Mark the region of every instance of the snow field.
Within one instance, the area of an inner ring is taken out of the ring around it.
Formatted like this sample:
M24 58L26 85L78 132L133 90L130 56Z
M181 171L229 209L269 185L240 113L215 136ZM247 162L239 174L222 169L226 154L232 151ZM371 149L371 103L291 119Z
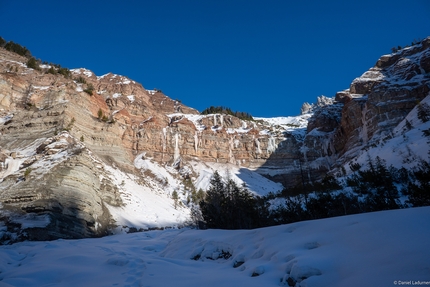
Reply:
M115 235L98 239L62 240L47 242L24 242L0 247L0 286L179 286L288 286L287 280L297 281L297 286L394 286L394 281L430 281L430 250L428 240L430 233L430 207L423 207L370 213L289 224L252 230L167 230Z
M109 178L119 187L124 206L120 207L107 206L118 227L116 232L127 231L129 227L134 227L138 229L143 229L167 227L175 227L182 226L189 218L189 209L182 207L179 204L175 210L174 202L171 198L171 194L176 187L180 185L173 177L160 167L153 163L148 160L141 160L139 156L135 162L136 166L144 169L145 165L151 167L151 172L158 178L145 177L145 184L138 184L139 179L132 175L128 175L105 164L105 168L109 173ZM167 182L172 183L167 186ZM165 179L166 184L162 183Z

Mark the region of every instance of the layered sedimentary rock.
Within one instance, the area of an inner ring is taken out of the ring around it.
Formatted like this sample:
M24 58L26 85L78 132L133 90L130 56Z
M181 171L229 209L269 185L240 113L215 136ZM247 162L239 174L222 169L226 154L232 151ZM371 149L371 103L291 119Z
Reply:
M420 101L430 94L430 77L428 65L430 38L426 38L422 43L401 50L396 53L382 56L377 62L375 66L352 82L349 89L337 93L332 105L327 105L322 109L316 110L309 123L303 147L305 151L304 155L309 159L313 156L318 157L318 162L309 162L314 168L318 166L328 171L341 166L356 156L363 150L371 146L380 144L381 140L389 138L392 131Z
M286 186L292 186L318 180L358 155L360 151L388 136L392 130L430 92L430 37L421 43L380 58L374 67L352 82L349 89L339 92L334 98L320 97L316 104L304 104L301 115L283 124L267 119L245 121L230 115L200 115L198 111L168 97L158 90L148 90L129 78L109 73L99 77L87 69L72 69L70 77L49 73L51 67L42 65L40 70L28 69L25 64L26 59L0 48L0 200L2 210L22 216L33 214L40 217L40 224L27 233L30 238L85 237L106 234L112 223L106 204L119 207L122 203L118 191L103 166L107 165L138 176L134 162L139 155L178 169L192 161L227 163L254 170ZM39 230L49 230L44 236ZM8 228L14 228L11 222Z

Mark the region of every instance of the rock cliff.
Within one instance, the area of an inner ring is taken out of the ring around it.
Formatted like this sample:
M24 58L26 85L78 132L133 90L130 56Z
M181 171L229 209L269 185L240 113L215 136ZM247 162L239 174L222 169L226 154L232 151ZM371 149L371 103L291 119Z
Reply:
M419 44L380 58L374 67L353 81L349 89L339 92L334 98L319 97L316 104L303 104L301 116L281 118L257 118L253 121L244 121L233 116L220 114L200 115L198 111L168 97L158 90L148 90L129 78L111 73L99 77L87 69L73 69L68 77L55 73L55 67L41 64L39 70L27 68L25 58L0 48L0 217L4 240L70 238L100 236L108 234L116 224L113 214L128 204L133 189L148 188L144 191L162 195L173 205L171 191L179 189L182 202L189 202L190 191L203 186L202 178L210 176L210 167L237 168L240 179L249 170L286 186L293 186L304 182L318 180L342 167L374 145L391 136L393 130L430 91L430 37ZM174 219L168 222L157 221L156 228L183 223L189 211L184 205L177 212L175 202ZM147 204L146 209L139 211L143 218L150 208Z

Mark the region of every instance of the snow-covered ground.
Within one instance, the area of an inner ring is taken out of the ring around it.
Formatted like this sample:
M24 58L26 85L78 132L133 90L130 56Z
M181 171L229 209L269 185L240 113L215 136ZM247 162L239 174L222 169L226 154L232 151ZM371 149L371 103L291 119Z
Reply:
M275 130L283 132L287 132L292 134L299 138L303 138L306 134L307 126L309 120L313 114L311 113L307 113L298 116L280 117L266 118L258 117L254 117L254 120L262 122L270 128L261 131L260 134L265 135L269 135Z
M25 242L0 247L0 286L178 286L288 286L288 281L296 280L299 286L373 286L430 285L430 250L429 246L430 230L430 207L424 207L371 213L295 223L291 224L252 230L201 230L177 229L117 235L96 239L70 240L59 240L48 242Z
M196 190L201 189L205 191L210 187L210 181L215 171L219 173L224 180L231 179L239 186L245 185L249 191L257 195L263 196L271 192L275 193L281 191L283 188L282 184L274 182L264 177L258 173L249 169L240 167L233 164L225 164L208 162L206 163L192 161L190 164L192 168L198 175L194 183Z
M216 170L225 179L232 179L241 187L244 183L251 193L263 196L271 192L277 192L282 190L282 185L269 180L256 172L230 164L191 162L187 163L179 172L174 168L168 165L161 165L144 156L145 152L136 157L134 164L143 174L143 181L134 175L124 173L103 163L107 176L119 189L124 206L119 207L107 206L118 226L116 232L127 231L129 227L147 229L157 227L179 227L184 225L190 218L189 208L187 206L188 199L191 195L191 191L184 184L180 172L188 171L193 175L192 180L196 190L205 190L209 188L212 176ZM179 198L176 208L172 196L175 190Z
M266 122L271 125L276 126L281 126L285 128L285 129L298 128L306 128L308 123L308 119L312 116L312 112L307 114L300 115L298 116L280 117L266 118L258 117L254 117L255 120L260 121Z
M186 199L182 193L180 182L159 165L148 160L136 160L136 166L141 168L144 172L149 167L152 175L145 178L145 183L143 183L134 175L124 173L119 170L106 165L104 167L107 171L110 179L119 187L120 193L124 206L119 207L107 206L118 226L115 232L127 231L130 226L139 229L147 229L157 227L175 227L182 226L189 218L189 209L181 204L175 207L174 202L171 196L174 190L177 190L181 202Z

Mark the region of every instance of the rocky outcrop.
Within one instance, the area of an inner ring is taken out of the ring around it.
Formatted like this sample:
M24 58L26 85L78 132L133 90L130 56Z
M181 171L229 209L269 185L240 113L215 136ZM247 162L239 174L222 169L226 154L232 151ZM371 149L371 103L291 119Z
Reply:
M388 137L392 131L418 103L430 93L430 75L426 66L429 50L430 38L427 38L420 44L401 50L394 54L384 55L379 59L374 67L352 82L350 88L336 94L335 101L339 103L327 108L320 112L315 112L313 117L309 121L307 137L312 134L312 130L318 129L319 131L327 133L322 143L319 154L328 156L329 169L341 166L356 156L361 151L372 145L378 144L381 139Z
M1 183L0 198L2 205L2 212L18 218L31 214L33 218L44 218L42 226L33 224L18 234L25 239L42 239L46 240L60 238L80 238L107 235L113 223L105 205L118 206L122 203L118 192L118 188L105 178L105 172L84 146L66 132L62 132L61 134L43 141L43 138L34 141L32 145L36 154L26 158L24 154L19 153L12 156L5 155L3 150L4 159L0 173L3 179Z

